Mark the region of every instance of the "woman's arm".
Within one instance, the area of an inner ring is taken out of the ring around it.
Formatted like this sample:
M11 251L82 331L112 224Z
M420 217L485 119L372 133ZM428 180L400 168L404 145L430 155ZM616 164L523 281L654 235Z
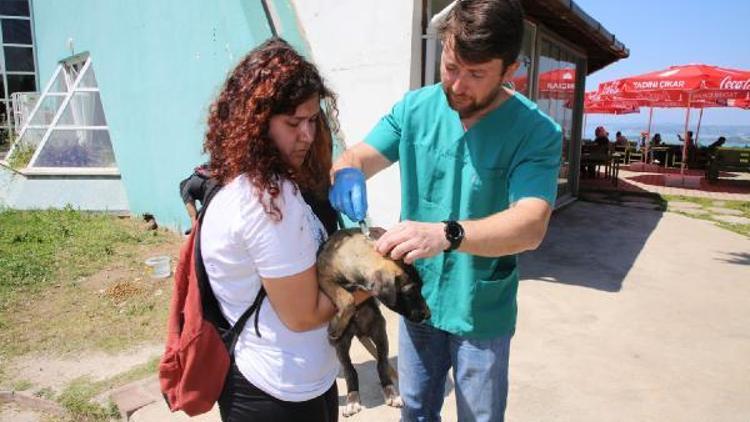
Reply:
M290 330L297 332L306 331L317 328L326 323L335 315L336 309L330 299L319 289L316 272L315 265L302 272L294 275L278 278L261 278L271 304L281 320ZM359 291L352 294L357 305L372 296L369 292Z
M289 329L296 332L307 331L318 327L329 321L335 313L336 309L331 301L318 287L315 264L301 273L279 278L261 278L271 304L281 320Z

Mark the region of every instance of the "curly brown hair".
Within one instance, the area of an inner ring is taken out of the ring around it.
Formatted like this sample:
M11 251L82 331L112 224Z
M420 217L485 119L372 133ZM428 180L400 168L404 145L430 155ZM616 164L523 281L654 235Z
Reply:
M332 141L331 130L338 131L336 97L326 86L316 67L299 54L284 39L273 37L254 49L236 66L227 79L218 97L210 107L204 149L210 156L209 167L220 184L225 184L242 174L246 174L254 186L267 214L278 221L283 217L276 200L280 192L280 185L285 178L294 182L302 192L308 192L319 198L324 198L330 186L329 173L332 163ZM276 145L269 136L269 121L273 115L294 113L297 107L315 95L319 96L323 104L318 120L316 137L300 168L296 170L286 163Z

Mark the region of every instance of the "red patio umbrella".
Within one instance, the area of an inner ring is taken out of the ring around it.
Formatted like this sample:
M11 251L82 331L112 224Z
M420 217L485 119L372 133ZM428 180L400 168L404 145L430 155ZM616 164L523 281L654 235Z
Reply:
M592 91L584 93L584 104L583 127L585 132L587 116L589 114L610 114L619 115L635 113L639 113L640 111L637 103L633 101L613 99L600 96L596 91ZM572 103L570 100L565 106L572 109Z
M616 80L600 84L599 90L601 94L625 98L640 99L681 103L685 107L690 107L697 101L714 101L738 98L746 98L750 90L750 71L726 68L701 64L690 64L688 65L672 66L666 69L626 78Z
M639 104L635 101L624 99L613 98L599 95L597 91L590 91L585 93L584 98L584 113L591 114L622 114L639 113Z
M731 99L727 101L727 105L732 107L736 107L750 110L750 99Z
M574 95L575 88L576 72L574 68L561 68L539 73L539 93L538 98L551 99L568 99ZM521 91L525 91L528 86L528 77L525 75L514 78L511 80L516 90Z
M691 108L701 108L701 118L703 107L726 106L726 101L732 99L747 98L750 94L750 71L746 71L699 64L690 64L679 66L672 66L667 69L603 83L599 87L599 94L624 99L633 99L651 107L683 107L687 108L685 123L685 137L686 141L689 123ZM683 147L683 158L681 168L683 174L687 155L687 142Z

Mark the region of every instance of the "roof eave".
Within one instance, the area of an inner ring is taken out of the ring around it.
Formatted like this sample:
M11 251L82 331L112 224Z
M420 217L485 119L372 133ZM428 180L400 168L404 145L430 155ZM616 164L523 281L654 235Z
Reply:
M589 74L619 60L629 57L629 51L624 44L620 41L597 21L589 15L572 0L522 0L527 17L540 22L562 37L586 52L588 64L587 70Z

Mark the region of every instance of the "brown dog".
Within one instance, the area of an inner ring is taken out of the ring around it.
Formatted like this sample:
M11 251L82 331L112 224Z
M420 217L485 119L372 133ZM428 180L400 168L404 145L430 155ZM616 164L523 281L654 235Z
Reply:
M386 404L390 406L399 407L403 404L392 383L396 376L388 362L388 341L385 328L385 320L377 305L375 298L392 310L415 322L422 322L430 317L430 311L421 293L422 280L413 266L381 256L374 248L374 241L385 231L381 229L372 229L370 237L366 237L357 229L346 229L334 233L322 247L319 253L317 263L318 279L322 289L333 301L339 311L329 324L329 336L344 370L348 393L344 416L350 416L360 410L358 377L348 352L355 335L376 360L378 372ZM375 296L356 307L351 292L358 289L370 291Z

